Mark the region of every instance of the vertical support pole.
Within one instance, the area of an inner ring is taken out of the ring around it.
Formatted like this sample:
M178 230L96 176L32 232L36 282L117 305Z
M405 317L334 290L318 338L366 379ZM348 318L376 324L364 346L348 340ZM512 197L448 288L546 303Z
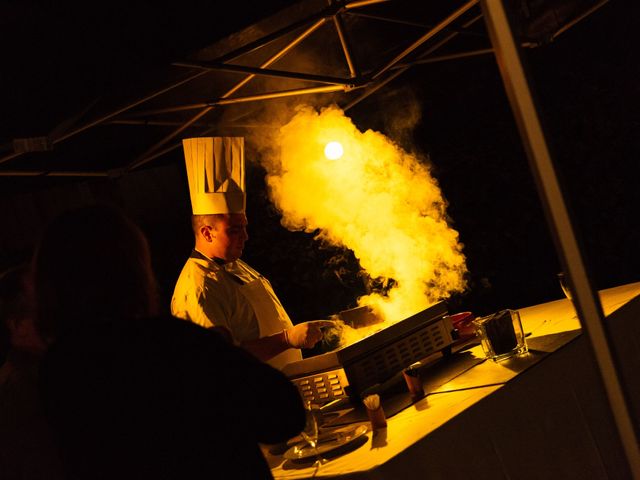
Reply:
M481 0L481 6L506 90L522 139L556 245L559 256L571 283L573 301L583 328L592 347L608 399L611 410L633 478L640 479L640 451L626 396L621 384L611 347L610 339L604 325L604 316L599 299L592 287L571 222L530 90L529 85L502 0Z

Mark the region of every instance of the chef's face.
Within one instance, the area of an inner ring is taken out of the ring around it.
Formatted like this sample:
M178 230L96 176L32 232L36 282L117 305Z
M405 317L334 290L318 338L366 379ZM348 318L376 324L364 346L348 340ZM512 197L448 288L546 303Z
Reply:
M216 256L221 259L230 262L237 260L242 255L244 244L248 238L247 229L248 222L245 214L229 214L219 217L213 226L213 235L216 247Z

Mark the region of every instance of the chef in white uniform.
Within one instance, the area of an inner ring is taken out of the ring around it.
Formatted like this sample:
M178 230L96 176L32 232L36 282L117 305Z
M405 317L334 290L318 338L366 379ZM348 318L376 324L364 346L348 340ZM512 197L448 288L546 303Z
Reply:
M204 137L183 140L183 145L193 214L192 222L195 238L195 247L182 270L175 287L171 303L172 315L208 327L224 327L230 332L234 342L244 347L259 358L278 368L302 358L299 348L310 348L322 338L321 328L332 325L331 321L314 321L301 323L294 326L267 279L240 259L247 236L247 219L245 214L244 141L243 137Z

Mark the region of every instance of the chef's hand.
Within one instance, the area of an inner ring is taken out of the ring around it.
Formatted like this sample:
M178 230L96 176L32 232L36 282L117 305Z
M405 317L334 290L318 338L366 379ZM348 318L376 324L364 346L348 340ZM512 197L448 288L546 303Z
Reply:
M284 331L287 344L290 348L312 348L316 343L322 339L323 335L321 328L326 327L333 326L334 322L330 320L317 320L298 324Z

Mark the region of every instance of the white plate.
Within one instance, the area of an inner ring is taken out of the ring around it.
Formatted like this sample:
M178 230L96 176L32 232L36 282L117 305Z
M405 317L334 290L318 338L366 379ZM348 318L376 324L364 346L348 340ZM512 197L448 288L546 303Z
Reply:
M316 449L311 448L306 442L296 443L283 454L284 458L290 460L296 460L310 458L322 455L350 443L356 439L367 433L368 429L366 425L360 425L356 427L345 428L330 432L324 432L319 438L319 442ZM323 436L326 440L322 441Z

